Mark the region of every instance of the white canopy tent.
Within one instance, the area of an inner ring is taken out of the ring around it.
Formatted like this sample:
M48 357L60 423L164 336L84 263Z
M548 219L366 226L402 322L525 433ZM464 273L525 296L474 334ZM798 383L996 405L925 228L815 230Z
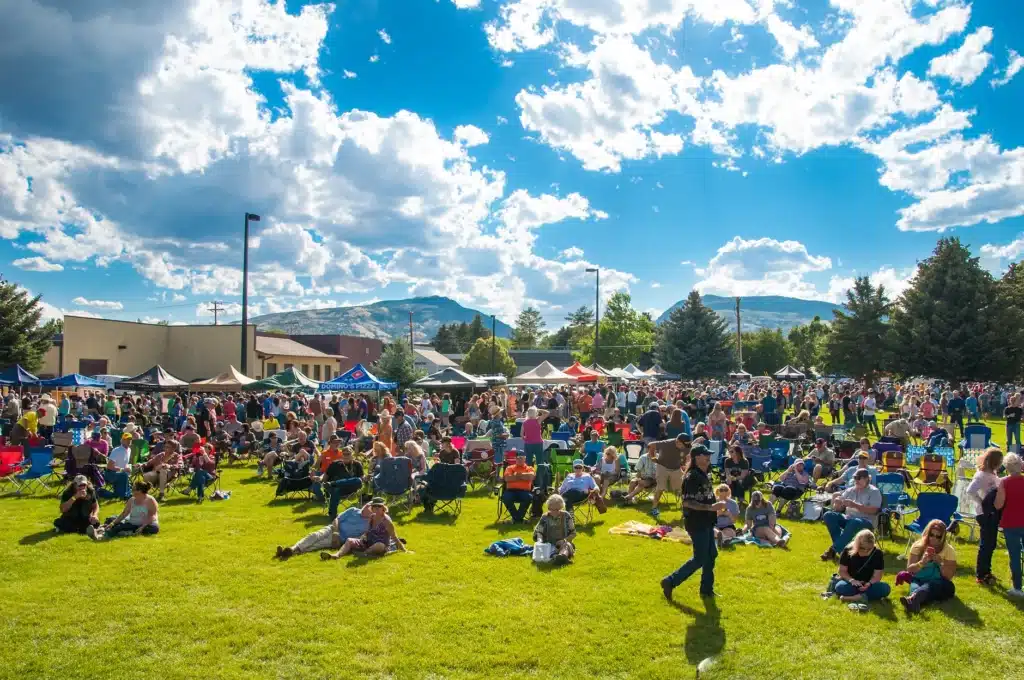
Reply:
M622 369L623 373L630 375L634 379L639 379L652 377L650 374L638 368L634 364L630 363L626 367Z
M510 384L519 385L573 384L577 382L576 378L565 373L556 368L549 362L545 361L533 369L517 376L510 381Z
M207 379L190 382L190 387L202 391L238 391L245 386L257 381L241 373L233 366L229 366L228 370L214 377Z

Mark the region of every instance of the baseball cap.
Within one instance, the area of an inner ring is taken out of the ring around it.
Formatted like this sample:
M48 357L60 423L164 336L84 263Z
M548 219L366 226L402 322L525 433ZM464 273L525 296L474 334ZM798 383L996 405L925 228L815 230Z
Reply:
M575 459L572 464L574 468L579 467L583 467L584 463L582 459Z
M699 445L693 447L690 452L693 456L701 455L702 456L710 456L710 451L704 446L699 444Z
M822 444L826 443L826 440L823 438L818 437L815 441L816 444Z

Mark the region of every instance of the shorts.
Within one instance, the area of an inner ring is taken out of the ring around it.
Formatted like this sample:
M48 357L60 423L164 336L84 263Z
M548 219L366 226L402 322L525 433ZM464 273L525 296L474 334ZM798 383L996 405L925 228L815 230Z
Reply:
M654 487L657 483L656 479L652 478L639 478L636 480L642 488L649 488Z
M664 491L670 488L677 493L681 493L682 481L682 472L680 468L673 469L667 468L661 465L656 465L656 490L660 491Z

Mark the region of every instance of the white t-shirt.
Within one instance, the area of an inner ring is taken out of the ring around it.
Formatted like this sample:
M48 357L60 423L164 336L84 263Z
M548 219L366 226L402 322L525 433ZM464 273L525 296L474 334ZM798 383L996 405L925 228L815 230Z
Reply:
M38 409L44 413L39 418L38 423L40 426L53 427L55 424L58 411L56 407L51 403L47 402L42 404Z
M123 469L128 466L130 459L130 451L126 448L122 446L118 446L107 455L117 469Z
M865 399L863 403L864 413L865 416L871 416L875 415L876 401L874 398L869 396Z

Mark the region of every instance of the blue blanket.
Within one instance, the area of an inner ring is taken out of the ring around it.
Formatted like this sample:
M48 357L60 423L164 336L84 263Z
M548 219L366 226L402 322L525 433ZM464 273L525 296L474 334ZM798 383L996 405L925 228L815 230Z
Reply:
M532 555L533 546L524 543L523 539L516 537L516 538L500 540L493 543L484 550L484 553L495 556L525 556Z
M751 534L743 533L725 542L725 545L755 545L761 547L772 547L770 543L757 538ZM782 537L788 536L789 531L779 523L777 526L781 531Z

